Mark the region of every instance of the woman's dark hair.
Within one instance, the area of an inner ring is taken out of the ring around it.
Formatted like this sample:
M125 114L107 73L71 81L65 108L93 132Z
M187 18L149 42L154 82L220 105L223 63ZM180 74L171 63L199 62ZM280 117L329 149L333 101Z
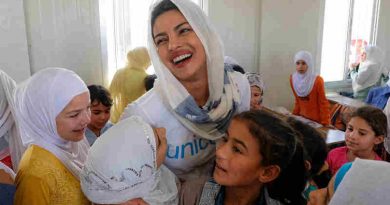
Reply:
M172 10L177 10L179 11L178 7L173 3L169 0L163 0L152 10L151 17L151 28L153 29L154 24L157 18L157 17L166 12Z
M385 138L387 135L387 120L386 116L381 109L371 106L365 106L358 108L356 111L351 114L351 119L355 117L359 117L366 121L369 126L371 127L375 134L375 136L379 136L383 135ZM386 153L384 148L383 143L382 143L374 147L375 152L380 156L382 156L382 159L386 160Z
M111 107L113 103L113 101L109 92L107 89L100 85L89 85L88 87L90 94L90 98L91 104L98 103L102 103L104 106Z
M309 178L312 178L317 175L323 166L327 157L328 149L325 141L321 133L314 128L300 121L291 117L287 119L287 123L289 123L291 127L295 129L301 135L305 152L305 160L311 163L311 168L309 172Z
M261 110L254 110L241 113L235 116L234 119L246 123L251 134L251 135L255 137L259 144L262 161L261 163L263 166L276 165L280 167L281 171L278 177L273 181L267 184L266 184L270 197L271 197L285 204L306 204L302 194L306 184L307 177L304 159L304 149L296 131L285 122Z
M156 78L157 80L157 76L154 74L152 75L147 75L144 80L145 87L146 91L148 91L154 87L154 83Z

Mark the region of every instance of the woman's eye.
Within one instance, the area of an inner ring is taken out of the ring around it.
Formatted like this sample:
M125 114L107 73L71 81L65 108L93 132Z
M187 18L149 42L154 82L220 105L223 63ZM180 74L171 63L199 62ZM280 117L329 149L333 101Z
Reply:
M180 33L186 33L192 30L188 28L184 28L180 30Z
M70 118L74 118L78 116L80 114L78 113L71 115Z
M165 38L160 38L156 40L156 45L158 46L162 44L167 41Z

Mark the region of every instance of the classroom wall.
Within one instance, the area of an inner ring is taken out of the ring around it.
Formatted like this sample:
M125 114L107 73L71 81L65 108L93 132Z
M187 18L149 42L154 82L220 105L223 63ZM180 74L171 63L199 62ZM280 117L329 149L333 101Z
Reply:
M69 1L35 0L25 0L25 9L27 32L27 37L30 48L30 61L32 74L46 67L61 67L71 69L80 75L87 84L94 83L103 83L103 78L102 61L100 45L100 32L98 2L97 0Z
M225 54L236 58L247 71L257 71L261 73L266 84L265 99L265 105L282 106L291 109L293 105L293 98L288 79L290 74L294 71L293 56L298 50L303 49L309 50L318 59L320 48L323 8L324 0L319 0L208 0L208 12L211 20L219 31L225 46ZM88 83L103 83L103 73L99 31L98 1L94 0L76 1L24 0L2 0L0 4L0 69L3 69L19 82L25 79L32 73L49 66L59 66L73 69ZM386 63L390 66L390 20L390 13L386 11L390 6L390 1L381 0L381 5L377 43L387 52ZM320 65L317 60L315 65Z
M224 44L225 54L236 59L246 71L253 72L258 71L260 46L259 45L260 41L260 18L261 0L208 0L208 13L211 20L216 27Z
M318 54L317 47L317 43L320 26L320 16L321 0L292 0L286 1L276 0L262 0L261 16L260 57L260 66L259 71L263 77L266 87L264 101L265 105L282 106L292 110L294 100L289 82L289 76L295 70L295 66L293 62L293 58L296 52L303 49L310 51L314 57Z
M381 0L380 10L380 14L378 24L378 28L377 45L379 46L384 50L385 54L385 64L390 71L390 20L389 22L390 16L390 12L388 12L390 8L390 1L388 0Z
M30 76L30 67L29 62L27 41L25 21L23 7L23 0L2 0L0 4L0 69L4 70L8 74L18 82L22 81Z

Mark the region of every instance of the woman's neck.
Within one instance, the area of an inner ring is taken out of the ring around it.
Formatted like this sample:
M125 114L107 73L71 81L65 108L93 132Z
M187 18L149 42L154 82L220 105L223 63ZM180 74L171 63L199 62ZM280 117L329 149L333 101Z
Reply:
M354 161L356 157L363 159L375 159L375 154L376 154L374 150L367 150L355 152L353 152L350 150L349 149L347 155L348 161Z
M181 82L184 87L185 87L189 94L193 97L196 102L198 106L203 106L207 101L209 97L209 93L208 82L207 76L206 75L206 80L201 80L185 82Z
M239 205L256 204L256 201L259 197L261 193L264 184L258 183L252 185L243 187L225 187L225 193L224 204L226 205L230 205L234 204L235 205Z

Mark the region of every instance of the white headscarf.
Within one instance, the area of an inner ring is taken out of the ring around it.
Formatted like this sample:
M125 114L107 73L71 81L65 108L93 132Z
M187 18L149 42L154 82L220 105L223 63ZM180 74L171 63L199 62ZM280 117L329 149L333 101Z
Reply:
M257 73L248 72L246 73L245 74L249 82L250 86L256 86L262 90L262 92L264 92L265 86L263 81L261 75Z
M119 122L109 129L98 138L90 149L88 155L81 177L81 187L84 193L90 201L100 204L119 204L135 198L142 198L150 204L177 204L178 200L177 195L176 179L174 174L163 165L157 169L156 157L156 143L154 133L150 125L146 124L139 116L132 116Z
M390 163L382 161L370 160L356 159L353 163L351 168L345 175L332 198L329 205L361 204L359 205L380 204L388 204L390 200L390 179L389 175L390 171Z
M67 105L74 97L88 91L87 87L80 77L72 71L62 68L46 68L36 73L26 81L18 86L15 93L16 121L20 127L20 131L22 142L26 146L33 144L37 145L47 150L56 156L68 169L74 176L78 179L81 168L86 158L89 145L85 138L79 142L75 142L64 140L58 135L56 123L56 117Z
M163 63L160 59L152 36L151 15L149 20L148 37L148 47L158 80L156 81L155 86L157 90L161 95L165 103L172 111L183 125L199 136L208 139L214 140L222 137L230 119L241 101L239 92L235 82L233 81L232 76L233 70L224 70L224 62L223 45L216 31L202 10L190 0L171 0L171 2L177 6L180 11L189 23L204 46L207 58L207 65L209 93L209 98L203 109L199 108L195 101L185 88L176 78ZM151 14L153 9L162 1L158 1L151 6Z
M381 75L388 76L388 72L387 70L383 65L384 52L377 46L373 45L368 45L364 47L364 51L366 54L366 60L360 63L358 74L360 77L359 73L365 73L363 71L369 70L369 76L365 77L364 81L356 79L358 78L357 76L353 77L352 86L353 90L355 93L359 91L374 85L378 83L378 82L381 78Z
M292 78L293 87L296 93L299 97L305 97L309 95L314 85L315 80L316 76L314 72L312 55L307 51L299 51L299 52L295 54L294 61L296 65L297 61L302 60L307 64L308 68L306 72L307 73L301 74L296 71L293 73Z
M0 128L0 138L4 137L8 140L10 149L10 153L13 166L13 169L16 171L20 160L22 155L25 150L25 148L21 142L21 141L18 129L15 123L13 114L14 112L14 102L13 97L16 86L16 82L9 76L4 72L0 70Z

